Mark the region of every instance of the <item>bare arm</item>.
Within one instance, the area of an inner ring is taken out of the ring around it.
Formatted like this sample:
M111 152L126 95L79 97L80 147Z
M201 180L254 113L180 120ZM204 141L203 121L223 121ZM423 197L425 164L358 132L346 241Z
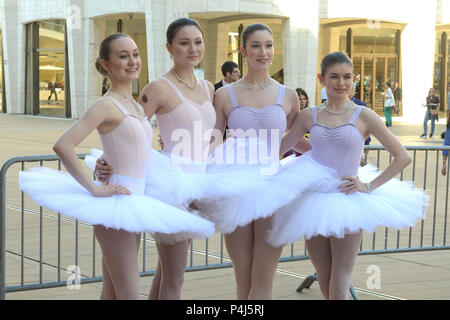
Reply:
M60 159L70 174L85 188L92 194L95 196L108 196L117 193L125 194L130 192L122 187L104 187L95 185L90 177L85 172L78 159L75 149L91 132L97 128L106 127L113 121L111 114L111 109L102 99L86 111L82 118L76 122L63 133L56 142L53 147L53 149Z
M287 131L289 131L296 119L300 116L298 95L294 90L289 88L286 90L288 102L286 103L290 106L290 110L287 116ZM303 135L297 137L298 139L296 143L290 147L283 153L280 152L280 156L281 156L290 149L293 148L297 151L303 154L304 153L311 149L311 145L309 139L305 138L303 133Z
M388 130L379 116L375 112L365 107L361 112L360 116L366 125L367 127L367 135L372 135L376 137L385 148L392 156L393 160L385 170L377 177L372 181L370 181L370 190L373 190L379 187L391 179L399 173L411 163L411 157L403 146L393 134ZM354 191L346 188L353 182L351 182L341 185L343 192L349 193L353 191L367 192L367 186L357 180ZM350 177L342 177L343 180L351 180Z
M290 149L295 146L296 150L302 153L304 153L310 149L311 147L309 140L304 137L305 134L308 130L308 120L311 116L310 108L306 108L299 112L296 116L291 125L289 129L283 137L281 142L280 151L280 156L284 155Z
M228 103L230 103L228 96L225 89L221 88L215 93L213 102L216 113L216 121L214 129L211 138L210 148L210 152L219 145L223 142L223 135L226 127L227 119L226 108Z

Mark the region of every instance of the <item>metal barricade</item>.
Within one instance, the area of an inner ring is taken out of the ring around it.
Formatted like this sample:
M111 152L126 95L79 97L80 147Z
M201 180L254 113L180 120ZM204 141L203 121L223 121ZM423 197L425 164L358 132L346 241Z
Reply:
M5 299L5 293L95 282L101 281L101 254L92 229L91 225L68 217L39 206L21 191L17 187L18 172L36 164L61 169L61 164L57 156L13 157L2 166L0 174L0 299ZM415 182L416 187L424 189L430 197L430 204L427 210L427 218L411 228L400 230L381 228L372 233L363 233L359 254L364 255L404 252L450 249L447 239L449 176L441 177L440 171L441 150L450 150L450 147L434 146L410 146L406 149L411 155L414 162L397 177L402 180L411 180ZM224 240L222 234L217 233L205 241L192 241L189 250L189 259L186 271L197 271L232 267L231 261L224 251ZM149 234L143 234L139 256L140 276L153 275L155 270L149 267L149 261L157 261L155 242ZM391 156L380 146L366 146L364 159L383 170L391 161ZM284 248L279 262L309 260L305 242L302 240ZM313 275L307 279L307 288L313 283L315 279ZM352 297L358 298L352 287ZM447 162L447 173L450 168L450 161ZM81 160L85 155L78 155Z

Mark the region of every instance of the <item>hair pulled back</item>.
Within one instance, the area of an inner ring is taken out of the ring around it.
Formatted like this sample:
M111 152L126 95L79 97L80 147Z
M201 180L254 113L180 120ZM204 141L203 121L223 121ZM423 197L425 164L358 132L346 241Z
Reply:
M108 76L108 72L103 68L101 64L101 60L109 61L109 59L111 51L111 43L116 40L125 37L130 38L130 36L126 34L122 33L115 33L108 36L101 42L99 52L99 58L98 56L95 62L95 66L98 72L104 76Z

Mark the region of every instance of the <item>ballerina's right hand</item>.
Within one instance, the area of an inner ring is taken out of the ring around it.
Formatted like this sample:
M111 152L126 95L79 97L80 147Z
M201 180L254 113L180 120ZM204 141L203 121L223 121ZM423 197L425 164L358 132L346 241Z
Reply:
M104 185L95 186L92 192L91 192L93 196L98 197L105 197L112 196L117 194L130 195L131 193L128 189L122 186L118 185L110 185L102 184Z
M94 174L98 179L101 182L107 185L112 174L112 167L108 165L102 155L101 157L97 159L96 164L95 171L94 169Z

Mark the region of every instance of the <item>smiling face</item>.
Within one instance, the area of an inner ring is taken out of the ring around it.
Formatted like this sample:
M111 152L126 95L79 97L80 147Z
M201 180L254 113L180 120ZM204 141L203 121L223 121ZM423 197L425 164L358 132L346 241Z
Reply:
M203 37L201 31L195 26L186 26L179 29L176 33L171 43L167 43L166 47L170 54L171 54L175 64L185 65L189 65L193 67L197 66L203 58L204 54L204 46Z
M351 90L354 78L353 69L351 65L347 63L340 63L329 66L326 71L325 75L319 74L318 76L321 83L326 89L327 97L330 98L340 99L348 96L350 90Z
M270 65L272 62L274 54L273 37L271 33L267 30L257 30L249 36L245 45L245 48L241 46L240 50L243 55L247 57L247 64L249 69L264 70L268 70Z
M101 63L103 67L108 73L112 81L116 80L121 81L130 81L138 79L141 70L142 64L138 48L133 40L127 37L122 37L111 42L110 47L110 54L108 60L102 60Z

